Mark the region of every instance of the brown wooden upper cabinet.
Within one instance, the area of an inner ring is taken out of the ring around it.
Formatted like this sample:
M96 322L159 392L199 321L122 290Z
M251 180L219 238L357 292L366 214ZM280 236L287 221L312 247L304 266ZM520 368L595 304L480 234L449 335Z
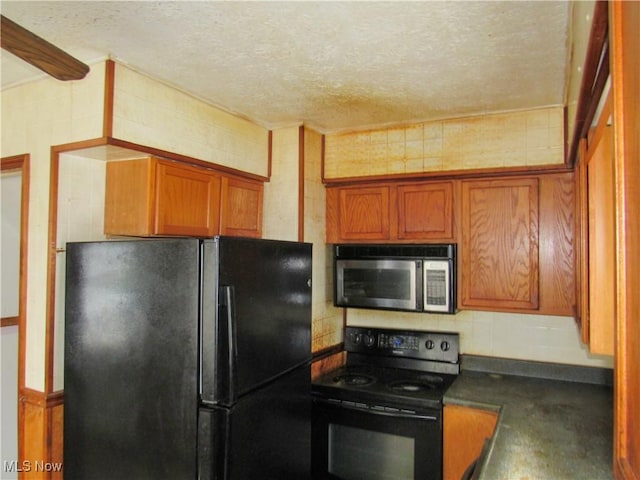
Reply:
M465 180L461 182L461 244L459 248L459 273L461 280L459 299L459 309L526 312L550 315L574 316L576 307L575 250L574 240L575 212L575 181L572 171L521 178L500 178L477 180Z
M461 308L492 309L499 308L537 310L539 303L538 276L539 272L538 241L538 202L539 182L537 178L508 178L502 179L462 181L462 217L461 221L462 239L462 265Z
M472 179L455 179L446 181L392 182L327 187L327 243L352 242L371 243L380 242L409 243L450 242L458 244L458 309L525 312L553 315L575 316L576 303L574 227L575 223L575 184L573 171L522 176L500 176Z
M221 209L221 234L226 235L252 237L260 238L262 234L263 183L254 181L224 176L222 180Z
M262 200L262 183L228 177L213 170L152 157L142 159L108 162L106 174L105 222L105 234L128 236L181 236L210 237L221 233L230 235L261 236Z
M402 240L449 241L453 240L453 182L439 182L437 183L428 183L401 185L397 186L398 224L398 238Z
M354 242L392 242L403 243L453 241L453 182L421 182L419 183L390 183L362 186L327 187L327 243Z

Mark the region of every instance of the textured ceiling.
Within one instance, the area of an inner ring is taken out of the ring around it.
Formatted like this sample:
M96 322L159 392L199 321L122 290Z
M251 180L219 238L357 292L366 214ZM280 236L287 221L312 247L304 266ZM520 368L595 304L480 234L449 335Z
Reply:
M110 57L205 100L270 128L304 123L311 127L326 132L563 104L568 50L570 2L547 1L280 2L154 1L71 1L1 1L2 14L87 63ZM2 88L31 77L39 72L2 50Z

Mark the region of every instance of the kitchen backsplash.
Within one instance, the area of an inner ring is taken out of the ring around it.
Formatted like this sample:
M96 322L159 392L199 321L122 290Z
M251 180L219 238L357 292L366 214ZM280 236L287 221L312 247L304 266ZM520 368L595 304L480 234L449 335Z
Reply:
M461 311L454 315L440 315L392 312L358 309L348 309L347 325L407 329L449 331L460 332L460 353L497 357L611 368L613 357L591 355L581 341L577 326L573 318L569 317L475 311Z

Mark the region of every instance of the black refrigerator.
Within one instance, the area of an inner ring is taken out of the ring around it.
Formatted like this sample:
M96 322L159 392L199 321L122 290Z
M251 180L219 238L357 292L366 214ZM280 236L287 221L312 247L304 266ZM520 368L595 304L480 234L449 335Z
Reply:
M277 479L305 479L310 477L311 244L228 237L206 239L168 239L67 243L66 270L64 385L64 480L83 480L124 478L140 480L221 479L228 480Z

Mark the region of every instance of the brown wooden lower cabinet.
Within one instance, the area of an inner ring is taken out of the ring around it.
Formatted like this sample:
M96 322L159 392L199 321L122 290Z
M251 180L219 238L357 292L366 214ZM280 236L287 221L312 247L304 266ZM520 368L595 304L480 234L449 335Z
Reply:
M443 480L460 480L466 469L479 457L485 441L493 435L498 417L496 412L455 405L444 405L443 432L443 450L444 454L443 469Z

